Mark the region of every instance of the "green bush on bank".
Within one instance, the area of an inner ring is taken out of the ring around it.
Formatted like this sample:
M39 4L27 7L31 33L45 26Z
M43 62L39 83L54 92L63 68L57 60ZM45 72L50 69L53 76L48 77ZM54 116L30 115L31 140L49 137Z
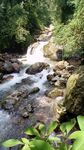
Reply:
M4 142L1 145L5 147L10 148L19 145L19 150L84 150L84 116L79 116L77 117L77 121L76 123L76 119L71 119L70 121L62 123L59 127L59 132L56 133L55 136L51 136L53 131L58 127L58 123L54 122L56 121L49 123L51 124L47 127L43 124L42 123L38 124L36 128L30 127L29 127L25 130L25 134L28 135L29 139L24 137L20 140L16 139L11 139ZM75 128L76 127L74 126L78 124L80 130L76 130ZM75 130L76 131L73 131L73 127Z
M78 1L80 0L68 0L66 5L71 5L72 8L73 11L73 9L74 7L74 14L73 12L72 10L72 15L71 16L68 12L67 14L63 13L68 17L66 17L67 19L65 24L65 20L60 19L62 20L60 22L58 21L55 22L55 42L60 44L64 45L64 56L67 57L77 54L80 55L83 53L84 49L84 41L83 43L84 39L84 1L82 0ZM72 5L70 4L74 4Z

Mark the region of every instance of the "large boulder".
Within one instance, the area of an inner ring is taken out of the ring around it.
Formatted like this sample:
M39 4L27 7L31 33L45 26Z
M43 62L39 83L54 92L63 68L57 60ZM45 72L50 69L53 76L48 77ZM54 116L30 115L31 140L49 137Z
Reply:
M26 73L31 74L35 74L41 72L42 70L47 68L48 67L50 66L46 63L40 62L39 62L37 63L36 63L30 66L26 71Z
M63 52L63 47L55 44L53 39L52 37L48 44L44 46L43 51L44 51L44 55L45 57L49 57L51 59L59 61L62 60Z
M70 113L77 115L81 114L84 115L84 66L82 66L72 75L71 75L69 79L68 79L66 92L64 102L64 106L65 106L67 111Z

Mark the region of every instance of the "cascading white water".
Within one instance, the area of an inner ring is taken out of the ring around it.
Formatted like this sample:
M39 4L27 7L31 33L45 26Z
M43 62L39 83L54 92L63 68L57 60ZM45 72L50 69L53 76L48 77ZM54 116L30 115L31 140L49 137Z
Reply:
M24 65L25 63L26 67L20 71L20 73L14 73L10 74L14 77L8 81L7 81L4 83L0 85L0 91L6 91L10 89L12 85L13 87L16 83L20 83L22 79L24 79L28 77L29 76L31 77L29 78L33 78L37 81L38 79L38 83L35 85L37 85L41 86L42 89L42 82L43 83L44 83L46 76L47 75L49 74L48 71L42 71L44 72L40 74L43 74L42 80L41 78L39 81L37 76L33 77L35 76L31 76L27 74L26 75L25 71L27 67L28 64L29 65L33 64L37 62L46 62L50 59L45 58L43 55L43 49L44 45L45 45L49 42L47 41L45 42L42 41L38 42L38 43L37 47L34 47L33 44L30 45L27 50L27 54L18 60L21 61ZM49 63L50 65L50 62Z
M38 42L38 46L35 48L34 49L33 45L30 45L27 50L27 63L29 64L33 64L37 62L44 62L45 61L45 57L43 55L43 47L49 42L44 42L40 41L42 42Z

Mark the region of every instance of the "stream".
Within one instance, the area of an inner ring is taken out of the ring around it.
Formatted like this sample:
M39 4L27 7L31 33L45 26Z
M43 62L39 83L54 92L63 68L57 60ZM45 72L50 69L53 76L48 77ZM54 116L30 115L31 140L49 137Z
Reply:
M13 78L8 81L7 81L4 83L0 84L0 100L1 102L4 98L5 97L9 95L16 90L19 89L23 88L25 90L30 90L35 87L39 87L40 91L37 93L33 95L33 94L29 96L29 99L30 103L33 102L33 99L38 99L39 102L39 97L44 96L44 94L49 88L49 86L47 82L47 76L48 74L52 74L53 72L52 65L53 67L54 62L49 60L49 59L44 57L43 54L43 49L44 45L46 45L49 41L49 37L48 40L44 41L37 41L37 45L35 47L34 44L32 44L28 47L27 52L27 54L18 59L18 60L22 62L22 68L19 73L15 73L9 74L13 76ZM33 117L22 119L18 114L10 112L10 113L6 111L1 109L0 112L0 142L6 140L4 139L15 138L20 137L24 135L23 130L24 132L25 127L26 127L32 124L35 124L36 120L33 115ZM29 66L37 62L44 62L49 64L51 66L47 69L45 69L39 73L38 73L34 75L30 75L26 73L26 70L28 67ZM24 81L22 85L22 80L25 80L23 79L28 79L34 82L32 83L34 84L25 84ZM40 108L37 108L36 113L38 117L39 109ZM1 147L0 150L4 150L6 149ZM46 113L45 111L44 109L44 113ZM41 104L38 104L38 105L39 106ZM48 37L50 36L48 35L47 35ZM36 106L38 102L37 101ZM44 104L45 106L47 105L45 104ZM7 74L6 76L8 76ZM48 109L47 111L49 111ZM33 120L35 119L35 121ZM35 106L35 103L34 104Z

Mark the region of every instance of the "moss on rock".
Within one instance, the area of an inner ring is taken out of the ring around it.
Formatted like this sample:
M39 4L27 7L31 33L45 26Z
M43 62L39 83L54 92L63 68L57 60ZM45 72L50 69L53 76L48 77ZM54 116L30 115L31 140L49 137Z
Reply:
M64 102L64 106L65 106L67 111L76 115L82 114L83 116L84 114L84 66L83 66L79 67L79 68L73 75L72 74L68 80L67 85L65 96Z

